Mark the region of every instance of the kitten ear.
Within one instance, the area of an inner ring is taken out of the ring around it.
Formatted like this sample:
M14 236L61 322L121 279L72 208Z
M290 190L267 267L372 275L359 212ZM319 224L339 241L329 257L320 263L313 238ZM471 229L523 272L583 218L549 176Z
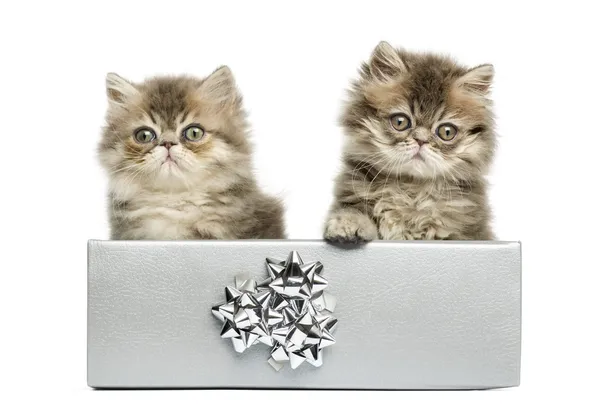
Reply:
M369 67L372 74L377 78L383 79L394 76L406 72L406 67L397 49L396 49L387 42L381 41L374 50L369 61Z
M238 93L233 74L231 70L228 66L222 66L218 68L209 76L203 81L199 88L203 98L207 98L213 102L221 105L228 104L236 99L238 95Z
M121 105L125 103L127 99L139 94L138 89L130 82L123 78L117 74L112 72L107 74L106 79L106 85L107 95L110 102Z
M470 70L458 79L456 83L461 88L476 95L483 96L487 95L492 83L494 75L494 67L490 64L485 64L476 67Z

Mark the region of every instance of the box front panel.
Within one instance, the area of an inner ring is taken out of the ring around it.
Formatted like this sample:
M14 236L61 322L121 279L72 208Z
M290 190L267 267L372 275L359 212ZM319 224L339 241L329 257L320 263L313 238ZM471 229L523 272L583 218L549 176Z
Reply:
M514 386L519 384L520 352L521 269L520 243L470 242L374 242L358 248L344 249L318 241L204 241L192 242L90 241L88 248L88 382L90 386L105 388L168 387L199 388L203 387L401 389L466 389ZM233 285L236 274L246 273L259 280L266 278L265 258L270 257L284 260L292 249L298 251L305 262L319 260L324 266L323 276L329 281L328 291L338 299L334 315L339 321L335 334L336 344L324 349L324 365L318 369L305 363L294 371L287 365L277 373L267 362L270 348L260 343L241 354L235 352L229 339L220 338L221 323L211 314L211 306L225 302L224 287Z

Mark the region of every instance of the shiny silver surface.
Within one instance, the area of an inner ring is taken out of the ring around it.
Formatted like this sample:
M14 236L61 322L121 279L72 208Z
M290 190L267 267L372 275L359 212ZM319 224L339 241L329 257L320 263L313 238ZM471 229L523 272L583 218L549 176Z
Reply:
M373 242L361 248L345 249L319 241L206 241L173 242L143 241L90 241L88 247L88 385L102 388L284 388L387 389L473 389L515 386L519 384L520 357L521 271L520 243L513 242ZM297 250L305 261L320 261L325 268L329 292L336 297L335 314L339 321L335 335L336 343L323 351L323 367L301 366L293 371L288 365L277 372L265 363L271 348L261 344L241 354L236 352L229 341L220 337L218 322L210 308L223 300L224 289L242 271L252 278L263 279L265 274L265 257L286 257L291 250Z
M226 302L211 309L213 315L222 322L221 337L230 339L236 352L241 353L255 345L261 343L271 347L269 363L276 371L280 370L287 361L293 370L305 362L317 367L322 366L322 349L336 343L332 333L338 321L331 315L334 305L327 303L335 299L324 293L329 283L321 275L324 266L318 261L304 263L298 251L291 251L286 260L281 261L266 257L265 264L268 276L259 282L245 275L236 276L236 287L225 286Z

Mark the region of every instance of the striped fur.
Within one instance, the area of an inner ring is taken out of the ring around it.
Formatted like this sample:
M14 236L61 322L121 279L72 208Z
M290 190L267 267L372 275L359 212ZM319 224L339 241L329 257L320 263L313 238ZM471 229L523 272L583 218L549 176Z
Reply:
M361 66L359 78L352 83L341 120L346 136L343 154L342 170L336 181L334 202L325 224L324 237L332 241L357 243L375 239L420 240L440 239L485 240L493 238L490 222L490 211L487 200L485 176L492 161L495 147L494 121L488 94L493 76L493 66L484 65L468 70L448 57L431 54L411 53L382 42L374 51L370 60ZM410 129L397 131L390 122L390 115L404 113L411 121ZM456 137L450 140L442 140L435 131L442 124L452 124L458 129Z
M263 193L256 184L251 165L252 149L248 137L248 126L241 99L229 69L223 66L204 80L188 77L156 77L139 84L133 84L114 74L107 75L107 88L109 104L104 132L99 147L99 158L109 177L109 210L112 239L143 239L166 240L199 239L274 239L285 238L282 202ZM135 140L134 135L139 127L151 128L158 136L151 143L143 144ZM184 129L193 123L204 129L204 136L198 141L188 141L183 136Z

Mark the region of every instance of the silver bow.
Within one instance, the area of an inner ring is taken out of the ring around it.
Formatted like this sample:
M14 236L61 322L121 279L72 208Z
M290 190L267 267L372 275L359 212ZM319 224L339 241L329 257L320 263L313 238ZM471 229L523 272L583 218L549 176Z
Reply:
M324 266L319 261L304 264L297 251L292 251L284 262L267 258L267 270L270 277L257 284L252 278L236 276L236 287L226 287L225 292L227 302L212 309L213 314L224 323L221 333L222 338L231 338L235 350L239 353L260 342L272 347L269 363L278 371L286 360L294 370L305 361L317 367L322 366L322 349L335 343L332 333L338 321L331 314L335 307L335 298L323 290L329 285L321 275Z

